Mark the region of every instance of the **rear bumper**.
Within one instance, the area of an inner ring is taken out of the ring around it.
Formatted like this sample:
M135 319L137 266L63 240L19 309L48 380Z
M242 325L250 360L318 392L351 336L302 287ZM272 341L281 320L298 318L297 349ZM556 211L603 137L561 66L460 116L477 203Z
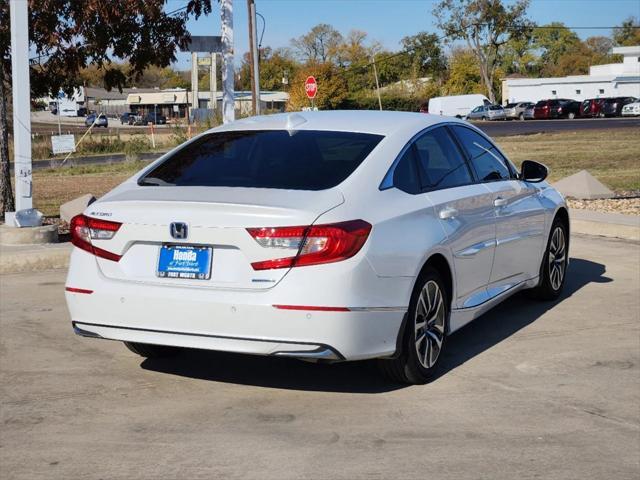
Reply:
M407 305L413 279L377 278L366 262L354 263L352 271L345 275L342 283L333 278L321 283L332 287L321 288L319 276L304 279L291 272L273 289L243 291L169 287L108 279L99 272L91 255L75 249L73 253L67 283L67 287L81 287L93 293L65 292L73 326L78 334L116 340L263 355L283 355L330 360L356 360L394 355L396 342L406 307L389 305ZM348 307L348 311L318 311L310 309L280 309L273 305L303 305L331 307ZM364 298L353 284L362 286L370 298Z

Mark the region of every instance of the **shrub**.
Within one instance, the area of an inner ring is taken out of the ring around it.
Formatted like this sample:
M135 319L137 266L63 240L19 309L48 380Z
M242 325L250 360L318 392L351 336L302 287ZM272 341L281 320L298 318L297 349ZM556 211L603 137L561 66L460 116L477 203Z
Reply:
M127 161L137 161L141 153L151 150L151 145L150 141L148 137L144 135L133 135L124 145L124 151Z

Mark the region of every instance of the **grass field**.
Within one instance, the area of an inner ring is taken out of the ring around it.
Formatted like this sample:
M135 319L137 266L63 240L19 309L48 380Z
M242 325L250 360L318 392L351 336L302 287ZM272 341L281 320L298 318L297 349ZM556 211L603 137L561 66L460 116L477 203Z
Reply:
M618 192L636 190L640 190L640 129L627 128L616 130L569 132L506 137L496 137L496 141L509 157L519 166L522 160L529 159L545 163L551 170L550 180L554 181L583 169L587 170L612 189ZM147 163L141 162L127 162L108 165L90 165L40 171L34 172L34 206L47 215L57 215L60 204L86 193L91 193L97 197L102 195L143 167Z
M584 169L588 171L611 189L618 192L640 190L640 128L627 128L621 129L537 134L525 136L497 137L496 142L517 166L525 159L535 160L543 163L550 168L550 180L555 181Z

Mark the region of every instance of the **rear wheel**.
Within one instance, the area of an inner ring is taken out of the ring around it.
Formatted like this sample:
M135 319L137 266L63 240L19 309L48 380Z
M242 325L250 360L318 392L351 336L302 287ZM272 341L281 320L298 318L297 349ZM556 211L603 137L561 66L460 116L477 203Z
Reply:
M574 112L570 112L568 115L568 119L574 119L576 115L575 114Z
M519 119L522 121L524 121L525 120L524 113L520 113L519 115Z
M487 117L483 116L481 119L482 121L486 121L487 119Z
M148 344L133 342L124 342L125 346L134 353L143 357L150 358L161 358L174 356L180 352L182 348L169 346Z
M541 270L542 277L538 286L530 292L534 297L541 300L554 300L558 298L564 286L565 281L568 256L568 233L566 225L561 219L556 218L552 226L550 235Z
M411 298L404 334L402 354L396 359L379 359L378 364L383 375L394 382L414 384L424 384L432 378L438 369L446 341L446 329L449 316L449 300L441 276L436 270L430 268L421 273Z

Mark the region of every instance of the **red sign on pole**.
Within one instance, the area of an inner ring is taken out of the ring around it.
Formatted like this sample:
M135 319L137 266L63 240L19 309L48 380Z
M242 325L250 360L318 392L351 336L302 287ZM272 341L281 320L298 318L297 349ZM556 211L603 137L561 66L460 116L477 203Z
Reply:
M317 93L317 88L318 90L317 83L315 77L309 75L305 81L305 92L309 99L313 99L316 97Z

